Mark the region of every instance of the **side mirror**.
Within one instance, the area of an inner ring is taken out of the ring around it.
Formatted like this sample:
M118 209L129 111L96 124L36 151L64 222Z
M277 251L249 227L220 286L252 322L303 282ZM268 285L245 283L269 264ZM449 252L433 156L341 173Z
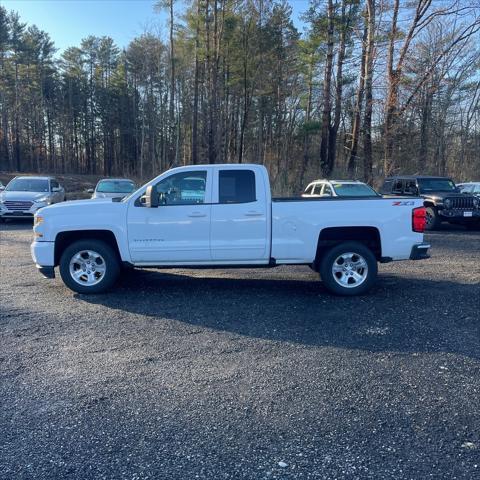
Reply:
M86 191L86 193L92 194L94 193L94 189L92 188L88 188Z
M1 185L0 187L0 191L1 191L5 190L5 186Z
M147 187L145 194L145 206L148 208L157 208L159 205L159 198L158 194L157 194L154 186L151 185Z
M52 188L52 192L55 192L53 193L61 191L61 188L59 187L54 187Z

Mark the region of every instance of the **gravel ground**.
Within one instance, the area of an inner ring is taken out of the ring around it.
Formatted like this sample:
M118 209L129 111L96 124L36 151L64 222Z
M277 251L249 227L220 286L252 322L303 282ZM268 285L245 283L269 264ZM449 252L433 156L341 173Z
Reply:
M428 261L381 265L379 284L368 296L341 299L327 294L315 274L305 267L283 267L270 270L132 271L110 295L84 296L67 291L59 279L45 280L35 270L30 257L31 225L16 222L0 226L0 479L305 479L480 479L480 233L449 229L426 236L434 248Z

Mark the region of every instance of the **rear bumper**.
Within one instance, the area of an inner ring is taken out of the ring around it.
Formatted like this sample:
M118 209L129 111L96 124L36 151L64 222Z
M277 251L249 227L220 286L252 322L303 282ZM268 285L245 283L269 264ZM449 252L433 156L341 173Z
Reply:
M429 247L430 249L430 244L426 243L423 243L419 244L413 245L410 256L410 260L420 260L430 258L430 256L428 253Z

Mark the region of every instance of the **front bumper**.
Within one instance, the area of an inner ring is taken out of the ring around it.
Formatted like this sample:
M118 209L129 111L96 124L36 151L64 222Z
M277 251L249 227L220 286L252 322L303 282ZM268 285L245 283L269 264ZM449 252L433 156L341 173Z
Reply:
M428 249L430 248L430 244L426 243L423 243L419 244L413 245L410 256L410 260L418 260L427 259L431 257L428 253Z
M480 209L475 209L470 210L458 209L442 209L438 210L439 215L446 220L465 221L470 221L473 219L480 219Z
M54 253L55 243L46 241L35 241L31 245L30 249L32 258L35 264L40 267L51 267L53 270L54 264Z
M37 204L34 203L29 209L23 210L12 210L8 209L5 205L0 205L0 217L5 218L33 218L34 214L40 209L48 205L47 203L43 203Z

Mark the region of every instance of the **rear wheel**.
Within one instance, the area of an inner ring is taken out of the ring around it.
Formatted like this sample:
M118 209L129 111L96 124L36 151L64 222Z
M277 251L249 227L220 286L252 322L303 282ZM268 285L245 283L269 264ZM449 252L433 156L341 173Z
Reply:
M425 229L428 230L434 230L440 226L441 221L439 217L437 209L435 207L429 206L430 207L426 207L426 222Z
M333 293L340 295L351 296L364 293L370 289L374 284L376 280L378 271L376 258L371 250L363 244L358 242L346 242L333 247L327 251L323 257L320 264L320 275L323 282L327 289Z
M81 240L72 244L66 248L61 257L60 262L60 273L63 281L73 291L84 294L95 293L101 293L111 288L117 279L120 271L119 261L116 253L111 246L101 240Z

